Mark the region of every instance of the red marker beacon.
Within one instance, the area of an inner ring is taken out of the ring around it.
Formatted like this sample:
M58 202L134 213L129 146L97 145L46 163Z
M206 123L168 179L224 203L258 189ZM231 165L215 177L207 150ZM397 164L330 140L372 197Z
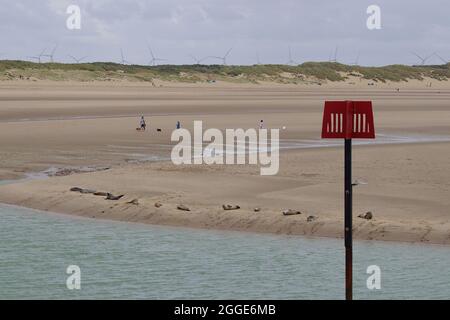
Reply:
M352 139L375 139L374 119L371 101L326 101L324 107L322 131L322 139L345 139L345 205L344 232L346 256L346 300L352 300L352 209L352 172L351 168L352 150Z

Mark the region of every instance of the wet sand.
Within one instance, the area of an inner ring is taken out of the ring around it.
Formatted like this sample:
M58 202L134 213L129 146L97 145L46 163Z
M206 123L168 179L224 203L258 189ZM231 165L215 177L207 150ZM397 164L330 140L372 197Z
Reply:
M323 101L327 99L370 99L374 101L376 127L379 138L378 144L354 146L354 178L369 183L356 187L354 196L355 238L449 244L450 240L450 105L450 90L405 89L398 92L392 89L299 88L278 86L216 87L179 86L156 88L146 86L66 85L36 84L32 86L0 84L0 179L20 178L30 172L71 167L111 168L105 171L82 173L0 186L0 202L46 210L90 217L157 224L331 237L342 237L343 179L343 150L319 139ZM215 166L176 166L167 161L172 145L170 135L178 119L185 128L192 128L193 120L203 120L205 128L255 128L261 118L268 128L287 128L280 131L281 145L280 170L277 176L259 176L259 166L239 165ZM118 201L106 200L102 197L68 191L75 186L126 195ZM150 128L148 132L137 132L138 116L145 114ZM283 216L281 211L289 208L302 211L301 215ZM222 204L237 204L242 208L234 211L223 211ZM374 220L364 220L355 216L369 211L374 214ZM188 206L192 211L181 211L176 208L180 203ZM307 223L307 216L315 216L316 220ZM138 205L126 203L138 198ZM163 205L156 209L155 202ZM262 209L254 213L255 207Z

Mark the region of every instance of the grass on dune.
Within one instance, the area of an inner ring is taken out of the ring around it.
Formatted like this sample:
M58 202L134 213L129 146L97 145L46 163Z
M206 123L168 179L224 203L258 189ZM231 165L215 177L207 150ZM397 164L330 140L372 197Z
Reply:
M396 82L414 79L420 80L427 77L442 81L450 78L450 64L429 66L417 66L393 65L377 67L352 66L331 62L307 62L296 66L267 64L263 65L242 66L214 65L162 65L156 66L124 65L108 62L81 63L77 64L53 63L38 63L14 60L0 61L0 79L29 78L44 80L75 80L79 81L108 80L151 81L155 79L190 82L214 80L249 82L270 81L285 83L296 83L309 80L328 81L343 81L349 76L354 76L378 82L392 81Z

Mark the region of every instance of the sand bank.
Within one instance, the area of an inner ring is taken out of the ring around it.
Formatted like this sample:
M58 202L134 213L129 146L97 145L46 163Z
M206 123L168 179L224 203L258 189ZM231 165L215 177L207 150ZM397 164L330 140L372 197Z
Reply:
M450 130L450 91L420 90L399 91L385 90L308 89L281 87L150 88L142 86L83 86L40 84L32 87L8 85L0 86L0 179L18 179L29 173L58 168L111 168L105 171L77 173L45 179L0 186L0 202L89 217L156 224L330 237L342 237L343 177L343 150L338 146L323 147L329 142L320 141L321 114L324 99L370 99L374 101L375 118L379 140L392 143L356 146L354 153L354 177L369 183L354 190L355 238L449 244L450 240L450 151L448 137ZM144 160L166 160L171 149L170 135L178 119L190 130L194 120L202 120L207 128L255 128L261 118L269 128L287 127L280 132L282 150L279 175L261 177L257 166L175 166L169 162L140 162ZM74 186L125 195L120 200L112 201L103 197L68 191ZM150 131L142 133L135 130L141 113L147 116ZM369 211L375 215L373 220L364 220L355 216ZM241 210L223 211L222 204L240 205ZM302 215L282 216L284 209L300 210ZM177 210L179 203L188 206L192 211ZM308 222L307 216L315 216L315 220ZM138 204L127 203L136 199Z

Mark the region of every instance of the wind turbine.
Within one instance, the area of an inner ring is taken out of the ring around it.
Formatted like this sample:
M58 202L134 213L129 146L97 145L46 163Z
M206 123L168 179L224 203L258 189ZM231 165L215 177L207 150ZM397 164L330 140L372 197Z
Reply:
M288 48L288 55L289 59L286 64L289 65L293 65L298 64L297 62L292 59L291 49L290 45Z
M195 61L197 65L200 65L202 61L207 60L205 59L209 58L208 56L203 58L199 59L195 56L191 54L189 56Z
M410 52L414 55L420 60L421 60L421 65L425 65L426 61L434 55L437 53L433 53L428 56L424 57L423 57L419 55L414 52Z
M212 58L218 59L223 61L223 65L226 65L226 59L228 55L229 55L233 48L230 48L223 57L216 56L212 56Z
M27 56L27 58L36 60L39 63L41 63L41 59L44 55L45 57L45 52L47 49L48 48L44 48L37 56Z
M446 64L450 62L449 60L446 60L440 56L436 51L434 54L435 55L440 59L440 60L444 62L444 64Z
M54 55L56 51L57 47L58 49L58 44L56 44L50 54L45 54L41 55L49 58L50 58L50 62L52 62L53 64L54 60Z
M121 59L120 64L124 65L129 64L130 64L130 62L126 60L125 60L122 48L120 50L121 55Z
M157 65L157 61L167 61L167 59L165 59L159 58L154 55L152 50L150 46L148 46L149 51L151 56L151 60L149 61L149 65L155 66Z
M256 65L261 65L260 56L259 58L259 54L260 53L256 52Z
M332 62L337 63L338 61L337 62L338 50L338 46L336 46L334 53L334 58L331 58L330 56L330 62Z
M352 63L352 65L357 66L359 65L360 52L359 51L357 55L354 63Z
M54 55L59 45L57 44L56 44L53 49L50 55L49 56L49 57L52 63L53 61L54 63Z
M89 56L80 57L82 58L77 58L71 55L68 55L69 57L73 59L76 63L80 63L80 62L88 57Z

